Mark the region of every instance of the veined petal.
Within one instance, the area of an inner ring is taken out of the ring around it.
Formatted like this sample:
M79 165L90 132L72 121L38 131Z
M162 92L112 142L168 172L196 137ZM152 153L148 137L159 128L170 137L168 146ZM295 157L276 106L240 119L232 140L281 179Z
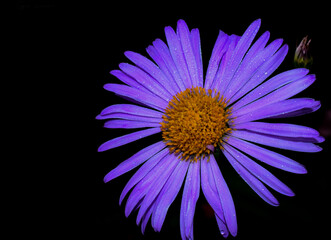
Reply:
M256 133L245 130L236 130L231 133L232 136L245 140L252 142L257 143L268 146L289 150L303 152L317 152L323 150L318 146L312 143L303 142L286 140L276 136L269 135Z
M279 49L272 57L259 67L250 80L246 82L246 84L235 94L231 98L229 104L231 104L256 87L261 83L275 71L282 62L284 59L288 51L288 47L289 46L285 45Z
M188 70L186 64L181 43L179 37L171 27L166 27L165 30L166 37L170 52L178 72L184 84L185 88L189 88L193 85L192 84Z
M262 96L262 98L256 100L256 101L249 104L236 111L231 112L235 118L236 117L258 109L267 105L287 99L293 96L302 91L311 85L315 80L315 75L309 75L299 80L292 82L277 89L269 94L268 95Z
M225 238L227 238L229 234L229 232L225 223L215 212L215 216L218 226L218 227L222 236Z
M279 202L277 200L265 186L255 177L240 164L239 164L233 156L226 150L223 151L223 152L225 156L228 160L232 166L248 185L265 201L271 205L275 206L279 206Z
M162 189L155 203L155 209L152 216L151 222L153 227L155 231L159 232L161 229L167 213L168 209L172 203L175 199L181 187L187 171L188 167L190 163L189 161L179 161L175 169L171 175ZM174 159L175 162L178 159Z
M126 160L121 163L104 177L104 181L105 183L129 171L143 163L152 157L164 148L166 147L163 141L160 141L145 148L141 150Z
M120 69L128 75L135 79L140 84L148 90L149 90L152 95L155 95L167 101L171 99L172 95L155 79L147 73L138 67L135 66L127 63L123 63L119 64Z
M100 120L109 119L121 119L137 121L149 123L158 123L162 122L162 119L158 118L149 117L145 117L137 115L124 113L119 113L115 112L117 113L113 113L105 115L97 115L96 119ZM107 123L108 122L104 123L107 124Z
M167 108L168 102L161 98L155 95L140 91L140 90L134 88L119 84L105 84L104 87L107 90L113 92L117 94L134 100L142 103L150 107L154 108L158 110L165 111L163 110Z
M142 165L128 182L121 193L119 202L121 205L121 203L126 195L130 190L133 186L134 186L150 172L168 153L169 155L169 151L168 148L165 148L151 157L147 162Z
M192 46L196 61L198 74L198 85L199 87L203 87L203 69L202 54L201 49L200 34L198 29L192 29L191 32L191 38Z
M116 104L108 107L101 111L100 115L105 115L113 113L124 113L136 115L140 116L149 117L155 118L162 119L162 115L164 114L158 111L135 105L129 104Z
M129 120L109 120L111 121L107 121L104 125L105 128L123 128L127 129L136 128L157 127L161 127L159 123L151 122L135 121Z
M194 162L190 164L188 170L184 187L181 205L180 216L180 228L182 239L193 239L193 218L194 216L196 203L199 197L200 187L200 162Z
M283 183L267 170L248 157L246 155L227 144L225 144L224 147L225 150L232 155L234 159L257 178L266 184L270 187L282 194L289 196L294 196L294 194L292 190Z
M149 93L151 92L147 89L136 80L120 70L113 70L109 73L116 77L124 83L134 88L141 90L143 92Z
M205 88L208 89L210 88L216 75L219 65L220 62L222 57L228 48L229 44L228 37L229 39L228 35L221 31L219 31L219 34L215 44L213 48L211 57L209 61L208 67L205 80Z
M237 228L236 213L232 197L227 185L222 175L218 165L213 155L211 153L210 158L210 162L212 171L216 185L216 187L219 197L221 201L223 211L226 224L232 236L236 236L237 234Z
M300 164L289 158L277 153L258 146L254 144L248 142L234 137L229 137L227 141L227 143L236 148L255 158L260 161L265 163L271 166L290 172L299 174L303 174L307 173L307 171L304 166Z
M132 133L115 138L108 141L102 144L98 149L99 152L105 151L110 149L118 147L126 144L140 139L157 133L161 131L161 129L159 128L151 128L149 129L143 130Z
M157 84L160 85L163 89L163 91L167 91L170 95L175 95L176 93L174 88L173 90L172 84L169 84L169 81L163 73L158 66L157 66L151 61L145 57L138 53L136 53L131 51L127 51L123 54L129 59L139 67L145 71L157 81L156 85Z
M177 33L181 42L181 44L183 51L184 56L188 71L191 79L192 85L194 87L198 86L199 78L196 59L194 54L190 35L190 31L187 25L184 20L179 20L177 23Z
M172 56L168 47L162 40L158 39L156 39L153 43L153 45L164 61L171 74L174 79L176 84L178 85L181 90L182 91L184 91L186 89L185 84L181 77L179 73L175 62Z
M259 29L261 24L261 20L259 19L253 22L247 29L241 38L233 51L232 57L230 59L227 64L223 78L222 85L224 85L226 89L238 68L245 54L249 48ZM224 95L225 91L224 93L222 90L221 95Z
M137 219L136 221L137 225L140 223L141 219L147 211L148 209L155 200L163 187L178 164L177 157L173 154L168 154L170 155L166 156L164 162L165 162L163 170L158 173L160 174L157 174L157 181L154 181L151 185L150 183L149 189L144 198L140 207L139 211L137 215Z
M236 125L236 129L244 129L260 133L272 135L279 136L296 139L300 141L307 142L312 142L319 143L324 141L324 138L319 135L319 132L314 129L304 126L297 125L293 124L279 123L252 122L248 122Z
M237 124L267 118L292 117L305 114L316 111L320 106L320 102L313 99L304 98L291 99L285 100L268 105L251 112L238 117L235 120L235 124Z
M235 111L261 97L262 96L266 95L282 86L292 82L300 79L307 75L309 71L308 69L300 68L299 69L295 69L287 71L286 71L275 76L258 86L242 98L232 105L233 111Z

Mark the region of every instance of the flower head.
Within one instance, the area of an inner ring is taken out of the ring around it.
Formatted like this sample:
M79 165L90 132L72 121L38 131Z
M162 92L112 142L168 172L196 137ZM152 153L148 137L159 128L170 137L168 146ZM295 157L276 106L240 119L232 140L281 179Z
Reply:
M104 181L107 182L141 165L125 187L120 197L120 204L131 189L125 208L126 217L138 207L137 223L144 231L149 218L155 231L160 231L169 207L183 186L180 214L180 230L182 239L193 239L193 221L196 203L200 194L200 186L207 201L213 209L220 232L224 237L237 234L237 224L235 208L230 192L214 154L215 149L219 149L237 172L260 197L268 203L275 206L280 204L265 185L278 192L288 196L294 196L293 191L278 179L270 172L258 164L259 161L283 170L301 174L306 173L305 167L294 160L261 146L284 149L301 152L319 152L321 148L314 144L324 141L317 131L311 128L292 124L267 122L271 118L285 118L306 114L317 110L320 106L320 102L307 98L291 98L312 84L316 78L306 69L293 69L267 79L278 67L286 56L288 49L279 38L268 44L270 32L265 32L253 43L261 23L259 19L252 23L241 37L236 35L228 35L220 31L211 55L206 74L203 73L199 29L189 30L184 20L178 20L176 33L170 26L165 28L167 44L158 38L146 50L154 62L139 54L129 51L124 54L136 65L121 63L119 69L110 72L125 84L106 84L104 88L136 103L111 105L101 112L96 119L109 119L104 126L110 128L145 128L138 131L107 141L98 148L100 152L123 145L153 134L162 133L160 141L143 149L118 165L104 177Z

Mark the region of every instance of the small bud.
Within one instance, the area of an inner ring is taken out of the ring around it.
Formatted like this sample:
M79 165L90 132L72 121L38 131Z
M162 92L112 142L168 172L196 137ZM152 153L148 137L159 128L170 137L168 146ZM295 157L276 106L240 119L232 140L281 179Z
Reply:
M311 39L308 40L308 36L305 36L297 47L295 52L294 59L294 63L296 67L308 67L312 65L313 59L310 55L309 48L309 44L310 46Z

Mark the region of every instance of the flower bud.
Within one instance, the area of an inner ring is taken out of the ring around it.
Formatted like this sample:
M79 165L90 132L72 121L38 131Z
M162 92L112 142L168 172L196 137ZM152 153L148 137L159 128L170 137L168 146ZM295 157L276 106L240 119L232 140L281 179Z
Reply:
M294 63L296 67L308 67L312 65L313 59L310 55L309 48L309 44L310 46L311 39L308 40L308 36L305 36L297 47L295 52L294 59Z

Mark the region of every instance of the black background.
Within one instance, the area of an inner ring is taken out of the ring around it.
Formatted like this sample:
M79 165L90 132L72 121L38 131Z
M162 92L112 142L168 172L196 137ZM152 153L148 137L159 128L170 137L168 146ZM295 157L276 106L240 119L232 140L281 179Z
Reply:
M93 119L102 109L112 104L126 102L101 88L107 82L120 82L108 72L118 68L119 63L128 61L124 56L123 51L130 50L146 55L145 48L157 38L165 39L163 28L170 25L175 28L178 19L184 19L191 28L199 28L201 37L204 68L205 70L219 29L227 33L241 35L252 21L261 17L262 23L258 36L267 30L271 32L270 41L281 37L289 47L289 52L285 60L276 73L293 68L293 57L296 46L306 34L312 39L311 51L314 61L311 71L318 77L313 85L298 96L315 98L323 103L321 109L313 114L286 120L318 129L327 139L321 145L325 150L316 154L279 151L307 166L308 175L296 175L267 167L296 193L296 197L286 197L274 192L280 203L279 207L270 206L258 197L240 178L224 159L220 159L220 165L235 202L238 222L238 239L288 239L303 237L316 240L327 234L330 221L329 193L330 119L326 120L327 112L331 110L329 63L330 57L328 7L312 3L288 3L274 2L262 4L251 4L198 1L186 3L165 1L150 3L124 1L120 3L113 1L102 2L94 1L61 2L50 1L17 1L12 33L16 66L14 88L22 101L18 110L24 125L21 135L26 141L26 156L32 156L33 161L26 162L21 165L32 169L20 184L21 197L17 205L28 212L14 216L14 223L32 224L25 230L35 236L47 237L55 235L96 239L180 239L179 222L180 194L170 208L161 232L156 234L148 223L144 237L135 223L136 212L127 219L124 215L124 205L118 206L119 195L134 171L126 174L104 185L103 180L105 174L143 147L154 142L160 135L152 136L138 142L97 154L98 145L110 139L125 134L131 131L103 129L103 122ZM195 239L221 239L215 219L201 191L196 210L194 224Z

